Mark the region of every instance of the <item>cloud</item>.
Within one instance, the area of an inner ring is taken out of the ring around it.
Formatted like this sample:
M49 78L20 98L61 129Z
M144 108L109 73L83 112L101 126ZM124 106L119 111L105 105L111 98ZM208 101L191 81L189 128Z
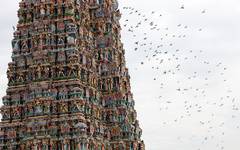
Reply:
M139 10L159 25L161 29L159 32L152 32L149 28L148 24L143 25L141 29L134 32L137 36L135 40L132 35L123 27L122 38L126 52L127 64L130 70L132 89L141 126L143 129L143 138L145 141L147 150L183 150L217 150L224 146L228 150L237 150L240 145L238 141L240 132L237 126L240 125L239 112L237 113L232 110L232 98L236 99L235 107L239 106L239 94L240 73L239 69L240 59L240 45L239 41L240 37L240 23L239 19L240 9L240 2L236 0L186 0L181 2L176 0L127 0L119 0L121 6L131 6ZM169 55L159 57L165 59L169 57L174 53L176 49L180 49L179 57L193 57L188 53L191 49L198 57L197 61L192 59L179 61L184 68L174 76L170 74L166 75L161 74L164 70L172 68L176 62L166 61L160 67L161 73L152 70L151 67L156 65L154 60L149 61L145 56L144 49L140 49L137 53L134 50L134 41L143 39L143 32L149 33L150 37L146 42L161 43L160 39L165 33L174 34L187 34L185 40L174 40L164 37L163 43L164 47L161 51L169 51ZM15 1L4 1L0 10L0 31L1 35L0 39L1 59L0 70L1 90L0 95L4 97L7 83L6 76L7 63L11 60L11 54L12 26L17 24L17 15L18 3ZM204 97L195 91L198 88L203 89L205 83L204 78L208 69L214 70L212 74L208 75L209 80L209 87L206 91L208 96ZM123 15L122 26L125 18L129 18L131 24L138 23L139 19L130 15L126 11L122 10ZM194 81L186 79L195 71L200 74ZM180 88L188 88L192 86L194 88L182 94L175 89ZM190 26L187 30L181 30L176 26L179 24ZM194 107L189 109L191 116L185 111L185 105ZM163 16L161 17L151 15L152 10ZM203 108L201 114L195 110L200 105ZM220 75L224 66L228 68L224 75ZM204 65L202 62L206 60L211 61L210 65ZM215 65L222 61L222 67L216 68ZM166 46L171 42L175 43L173 48ZM218 127L222 122L226 122L223 127ZM185 10L178 9L184 4ZM201 10L206 10L206 14L201 14ZM227 92L228 88L232 90L232 94ZM146 62L143 66L139 64L142 61ZM201 32L197 31L200 27L204 30ZM205 52L200 54L198 50L202 50ZM218 107L222 103L226 104L222 107ZM200 121L205 122L205 125L201 125ZM224 78L229 81L224 83ZM172 103L165 103L170 100ZM164 29L168 27L168 32ZM231 98L226 98L228 94ZM236 114L236 118L231 117ZM226 135L221 135L223 131ZM156 77L157 81L152 80ZM180 81L179 85L176 81ZM194 98L197 94L198 98ZM184 101L188 101L187 105ZM204 140L207 136L208 140ZM162 98L158 99L160 95Z

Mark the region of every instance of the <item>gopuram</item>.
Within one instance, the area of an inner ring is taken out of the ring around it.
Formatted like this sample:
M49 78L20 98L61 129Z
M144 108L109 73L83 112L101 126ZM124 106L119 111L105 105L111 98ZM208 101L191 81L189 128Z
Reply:
M4 105L1 108L2 120L0 124L0 150L145 150L144 142L141 139L142 131L136 118L136 112L134 108L134 102L130 86L130 78L125 61L125 51L121 42L121 29L119 21L121 17L117 0L23 0L19 3L18 18L19 18L12 42L12 62L9 63L7 72L8 80L8 86L6 93L2 100Z

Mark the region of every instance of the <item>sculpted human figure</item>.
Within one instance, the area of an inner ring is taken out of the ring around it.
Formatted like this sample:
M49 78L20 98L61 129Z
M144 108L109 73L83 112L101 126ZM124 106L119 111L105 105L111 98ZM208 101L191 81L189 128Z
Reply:
M42 16L46 15L45 14L45 7L44 9L43 5L39 6L41 7L40 10L41 17Z
M67 113L68 111L68 105L65 103L64 103L60 105L60 112L63 113Z
M58 40L58 45L60 46L64 45L64 38L63 37L59 37Z
M75 37L70 34L70 35L67 36L67 43L70 44L75 44L76 40L75 41Z
M47 102L44 107L44 112L45 114L49 114L50 113L51 103L49 102Z
M33 116L33 112L34 110L32 104L28 105L27 108L28 108L26 113L31 116L32 114Z
M79 36L82 37L83 37L84 34L83 31L84 33L83 29L84 28L79 28Z
M42 109L42 104L40 102L36 102L35 106L36 104L35 111L34 113L37 114L41 114L43 110Z
M71 77L69 76L74 76L74 77L78 76L79 72L79 67L76 65L72 63L68 64L68 76Z
M57 57L57 61L60 62L65 62L66 60L65 52L63 51L59 51Z
M74 9L72 9L72 5L70 4L67 6L66 7L65 15L68 16L73 16L74 14Z
M59 91L55 88L51 88L52 98L56 99L58 92Z
M45 66L43 69L44 78L47 79L50 77L50 70L49 66Z
M69 140L63 140L63 145L62 143L63 149L64 150L70 150L70 147ZM66 131L66 133L67 133L67 132Z
M49 141L44 141L42 146L42 150L49 150L49 149L48 146L49 148L48 142ZM40 150L41 150L41 149L40 148Z
M27 52L28 51L28 47L27 40L23 40L25 41L22 41L21 51L23 52Z
M67 99L68 93L68 89L64 86L65 87L60 88L59 93L59 99Z
M64 77L65 76L64 71L64 69L63 65L58 65L57 68L57 77Z
M40 65L38 65L36 69L37 79L40 79L41 77L41 71L42 69Z
M4 119L9 119L10 117L10 110L2 110L2 114Z
M45 38L45 44L46 46L50 46L51 44L51 35L49 34L47 34Z
M24 77L24 73L23 72L19 72L18 75L18 80L17 78L18 82L24 82L25 81Z
M20 120L21 112L21 108L15 108L13 112L13 117L15 118L19 118Z
M14 83L14 76L9 68L7 71L7 77L9 81L9 83Z
M49 32L54 33L56 30L56 26L53 24L51 24L49 30Z

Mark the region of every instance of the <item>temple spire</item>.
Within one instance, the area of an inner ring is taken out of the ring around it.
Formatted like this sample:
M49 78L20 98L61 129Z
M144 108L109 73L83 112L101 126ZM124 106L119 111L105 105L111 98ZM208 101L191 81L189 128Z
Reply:
M24 0L20 2L20 7L18 13L19 21L12 42L12 61L8 65L8 86L6 94L3 98L3 106L1 107L2 121L0 125L0 149L23 150L99 150L144 150L144 144L141 138L142 131L136 118L137 114L134 108L134 102L130 86L130 77L126 66L123 45L120 40L120 25L119 20L121 16L118 7L118 2L115 0Z

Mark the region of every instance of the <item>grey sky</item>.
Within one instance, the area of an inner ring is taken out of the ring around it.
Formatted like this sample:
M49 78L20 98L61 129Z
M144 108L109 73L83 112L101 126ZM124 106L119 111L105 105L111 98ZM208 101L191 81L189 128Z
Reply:
M119 0L121 7L126 6L131 6L138 10L149 18L148 23L143 23L139 29L134 30L135 38L128 30L130 26L135 26L140 20L137 15L130 15L128 10L123 10L122 25L124 25L127 18L129 21L127 27L123 27L122 38L126 52L127 64L129 68L131 77L132 89L136 103L136 107L143 132L143 138L145 141L147 150L218 150L222 149L229 150L239 150L240 145L239 141L240 133L240 115L238 109L240 105L239 83L240 69L239 70L240 58L240 22L238 18L240 17L240 1L236 0L146 0ZM6 75L7 64L10 60L11 54L11 42L13 30L12 26L16 26L18 5L16 1L10 0L1 3L0 16L1 21L0 26L0 46L1 50L0 61L0 72L1 86L0 95L4 96L7 84ZM157 45L164 45L159 49L163 52L168 52L168 54L160 54L156 57L165 61L160 65L158 61L151 59L149 62L145 55L151 56L152 52L149 48L155 49ZM134 51L136 41L143 41L145 31L148 36L147 43L154 43L136 51ZM161 29L157 31L149 30L149 25L151 19ZM173 35L186 35L186 38L174 38ZM176 74L171 73L163 74L164 70L170 70ZM176 71L176 65L181 64L180 71ZM178 56L179 60L174 60L172 55ZM186 9L179 9L183 4ZM152 69L152 67L159 67L159 70ZM200 13L204 10L206 10L205 14ZM194 72L198 73L194 78ZM182 27L177 27L180 23ZM143 60L144 65L140 65ZM156 13L151 14L152 10ZM176 90L180 87L181 91ZM162 13L162 17L158 16ZM186 30L183 26L187 26ZM178 53L175 51L179 49Z

